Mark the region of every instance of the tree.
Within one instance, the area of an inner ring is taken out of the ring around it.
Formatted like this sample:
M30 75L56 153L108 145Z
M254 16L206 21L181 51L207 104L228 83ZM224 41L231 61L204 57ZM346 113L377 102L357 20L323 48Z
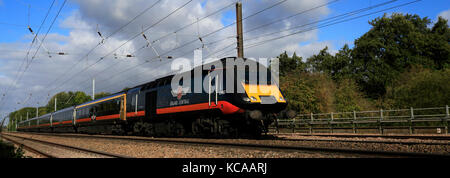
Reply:
M434 70L428 69L421 67L413 67L406 72L401 75L394 83L394 85L390 86L387 93L386 98L391 105L396 108L406 108L413 107L417 108L440 107L450 104L450 86L447 81L450 81L450 69L438 70Z
M328 47L326 47L319 52L319 54L313 56L307 59L307 64L311 72L316 72L325 73L331 76L333 80L337 81L344 78L348 78L351 74L351 70L350 66L351 56L352 51L346 43L343 48L334 56L328 52Z
M450 67L450 29L448 25L448 21L445 19L439 16L438 20L431 30L431 33L427 39L429 41L426 50L431 59L433 59L435 63L435 69L439 69L438 70Z
M344 112L359 111L373 109L375 108L371 101L367 99L364 93L360 92L360 90L357 84L351 79L341 79L337 84L336 90L334 92L334 106L337 112Z
M408 68L414 65L421 65L427 68L440 69L448 65L450 58L449 54L450 48L449 44L450 40L448 33L449 28L445 20L444 21L441 17L431 30L427 27L432 23L428 18L421 18L417 15L406 14L406 15L394 13L390 16L385 15L370 22L372 29L361 37L355 41L355 46L352 52L352 58L351 63L353 72L357 82L361 85L363 90L373 98L378 98L382 96L386 93L386 87L391 84L396 78Z
M279 61L280 75L281 76L285 76L289 73L301 71L305 70L306 66L304 62L302 62L302 57L298 57L294 51L294 53L292 57L289 57L286 51L278 56Z
M66 108L84 103L90 101L91 101L91 97L87 95L83 92L77 91L79 92L62 92L55 95L49 100L47 105L46 106L48 111L53 112L54 112L55 108L54 109L55 102L55 98L57 98L57 110L65 109Z
M87 102L92 101L92 100L91 96L90 96L83 92L79 91L78 91L72 94L73 98L69 104L71 105L69 106L73 106L81 104ZM69 94L71 93L70 91Z
M289 104L288 109L294 110L301 113L306 113L317 112L319 111L319 107L317 103L317 99L315 96L314 88L308 85L305 80L296 73L290 73L280 78L280 88Z
M106 92L102 92L100 93L95 94L95 99L98 99L106 97L112 94Z

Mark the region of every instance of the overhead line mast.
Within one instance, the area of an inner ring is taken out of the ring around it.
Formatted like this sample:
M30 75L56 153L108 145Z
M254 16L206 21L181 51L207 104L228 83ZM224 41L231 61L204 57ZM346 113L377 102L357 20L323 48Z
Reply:
M238 58L242 58L244 57L244 53L243 48L244 50L243 39L243 33L242 16L242 4L241 2L237 2L236 5L236 15L237 21L236 19L237 25L237 56Z

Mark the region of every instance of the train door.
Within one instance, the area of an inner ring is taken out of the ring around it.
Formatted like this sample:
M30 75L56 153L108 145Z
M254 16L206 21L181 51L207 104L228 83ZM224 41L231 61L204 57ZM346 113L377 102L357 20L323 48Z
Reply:
M150 92L146 93L145 108L146 119L147 118L154 118L152 117L156 116L157 100L157 92L155 91Z
M75 107L72 112L71 118L72 117L73 126L76 126L77 123L76 122L77 118L76 120L77 116L77 110Z
M127 110L126 95L125 94L122 98L121 96L119 101L118 101L120 106L119 117L120 115L120 120L126 121L127 114Z

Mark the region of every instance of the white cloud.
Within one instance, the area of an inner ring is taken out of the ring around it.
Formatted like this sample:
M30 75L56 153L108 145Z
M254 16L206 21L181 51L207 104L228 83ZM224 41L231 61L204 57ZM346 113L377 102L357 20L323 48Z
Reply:
M445 11L444 11L438 14L440 15L437 16L440 16L448 20L450 19L450 9Z
M329 41L324 41L322 42L315 42L304 45L292 45L288 46L285 48L289 55L295 52L296 52L297 56L301 56L305 60L313 55L317 54L323 49L326 47L328 47L328 52L333 55L337 53L338 51L339 50L335 50L333 44Z
M441 17L448 20L449 22L448 23L450 24L450 9L445 11L444 11L440 13L439 12L438 18L440 16Z

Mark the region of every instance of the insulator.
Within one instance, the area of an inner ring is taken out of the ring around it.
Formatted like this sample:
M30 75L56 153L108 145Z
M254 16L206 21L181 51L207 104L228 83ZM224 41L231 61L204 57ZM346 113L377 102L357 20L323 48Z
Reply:
M32 27L28 27L29 31L32 33L34 33L32 29L30 28Z

